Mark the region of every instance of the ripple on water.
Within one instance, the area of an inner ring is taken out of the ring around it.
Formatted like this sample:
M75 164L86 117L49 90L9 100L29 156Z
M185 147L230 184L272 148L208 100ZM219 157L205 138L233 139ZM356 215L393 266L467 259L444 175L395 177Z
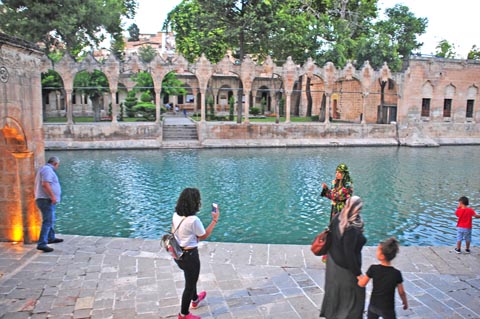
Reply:
M329 223L330 202L319 196L322 182L330 184L338 163L345 162L350 167L355 193L364 199L363 215L368 245L376 245L379 241L395 235L403 245L454 245L456 218L454 214L457 199L463 195L470 196L473 208L480 207L480 161L471 160L480 157L480 147L463 147L415 148L327 148L259 149L179 150L135 151L61 151L62 165L58 171L64 192L63 203L58 206L57 228L61 233L87 235L148 238L160 238L164 231L170 228L172 214L179 194L184 187L196 187L201 190L203 207L198 215L206 224L210 221L210 202L220 203L222 216L210 240L230 242L309 244L314 236ZM474 228L473 236L479 236L478 230Z

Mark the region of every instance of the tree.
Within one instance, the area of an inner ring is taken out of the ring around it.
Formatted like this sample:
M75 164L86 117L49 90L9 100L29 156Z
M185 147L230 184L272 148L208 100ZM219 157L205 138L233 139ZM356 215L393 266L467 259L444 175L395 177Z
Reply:
M82 94L87 94L92 102L92 107L94 114L94 121L100 121L101 118L100 113L101 107L101 103L104 93L109 92L109 85L108 80L103 72L98 70L94 70L91 74L86 71L82 71L78 73L75 77L74 82L74 87L76 92Z
M129 42L138 41L139 41L140 31L140 30L136 24L134 23L128 28L129 36L130 36L128 40Z
M413 13L409 11L409 7L398 4L393 7L385 10L386 15L388 18L387 20L378 22L377 26L377 31L381 34L387 35L390 39L390 47L394 48L398 54L399 58L406 62L409 58L411 53L415 50L420 48L423 44L417 41L417 36L425 33L428 22L427 18L416 18Z
M478 60L480 60L480 52L479 47L478 49L476 45L473 45L467 56L467 59Z
M157 49L156 51L151 45L142 45L138 50L141 61L142 61L145 63L150 63L155 57L157 53Z
M120 61L124 61L125 57L125 42L123 37L120 33L120 35L116 34L118 35L115 35L111 43L110 50L111 53L115 55L116 58Z
M446 59L451 59L455 58L456 54L455 49L455 45L451 43L450 44L447 40L443 39L437 44L436 49L435 55L439 57L448 58Z
M44 48L47 53L57 50L67 50L74 56L78 56L81 51L87 47L97 47L109 34L113 38L117 35L122 33L122 18L134 18L137 5L137 0L86 0L78 1L56 0L2 0L0 11L0 29L4 32L35 43L43 43Z
M129 91L126 98L125 99L125 103L127 117L133 117L135 116L134 107L137 104L138 100L136 96L136 92L134 90L130 90L132 91Z
M170 12L164 25L164 30L172 29L176 35L177 50L193 63L203 52L211 62L217 62L222 59L227 49L231 49L235 57L241 61L247 53L261 62L267 55L280 58L283 62L287 56L298 57L303 60L306 52L315 47L314 36L306 37L305 34L311 34L309 27L311 21L307 21L308 16L300 7L301 1L297 0L249 0L232 1L228 0L193 0L183 2Z
M261 62L269 54L276 63L283 63L289 55L297 63L301 64L311 56L319 66L330 61L342 68L348 61L357 61L358 66L368 59L376 69L387 62L393 71L401 69L403 61L408 59L412 51L423 45L417 41L417 37L425 32L428 19L415 17L406 6L398 5L386 10L386 20L378 20L377 0L240 0L236 1L224 0L191 0L183 2L170 12L164 26L165 31L170 27L176 34L177 50L193 63L203 52L209 60L215 63L222 59L228 48L234 52L234 57L241 60L247 54Z
M228 48L228 40L225 34L225 28L213 14L202 9L197 0L183 1L168 14L163 29L167 31L169 27L174 30L176 37L176 48L188 61L194 62L203 52L209 60L213 62L218 62L223 56Z

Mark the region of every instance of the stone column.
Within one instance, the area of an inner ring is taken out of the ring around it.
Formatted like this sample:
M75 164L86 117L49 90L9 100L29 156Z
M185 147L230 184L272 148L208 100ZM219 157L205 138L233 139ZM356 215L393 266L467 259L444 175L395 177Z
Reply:
M244 112L244 116L245 118L244 123L247 124L249 123L249 117L250 99L250 90L244 90L245 98Z
M73 113L72 94L73 90L71 89L66 89L65 92L65 101L67 117L67 124L74 124L73 119Z
M323 123L330 123L330 114L331 98L331 94L326 92L325 94L326 96L326 103L325 118L325 122Z
M114 123L116 123L118 122L117 118L119 111L118 105L116 102L116 92L115 90L111 90L111 96L112 114L112 120L110 120Z
M204 89L200 89L201 108L201 122L205 122L206 120L206 105L205 96L206 90Z
M285 123L290 123L291 104L291 96L292 92L291 91L287 91L285 92L286 98L286 107L285 114L286 118Z
M161 114L161 88L159 89L155 89L155 93L156 113L156 118L155 122L158 123L160 122Z
M366 106L368 96L369 94L368 92L364 92L362 95L362 117L361 124L366 124L366 116L367 104Z

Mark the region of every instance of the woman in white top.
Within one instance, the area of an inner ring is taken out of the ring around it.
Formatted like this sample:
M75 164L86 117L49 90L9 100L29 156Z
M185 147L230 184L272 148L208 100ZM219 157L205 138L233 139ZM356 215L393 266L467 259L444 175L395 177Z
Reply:
M196 215L201 206L201 198L199 190L195 188L187 188L183 190L178 199L172 221L174 230L178 228L175 233L175 236L180 245L184 249L184 253L181 259L175 261L179 267L184 272L185 282L185 286L182 297L181 308L181 312L178 316L178 319L202 319L198 316L196 316L189 312L190 304L192 309L196 309L201 301L207 296L205 291L198 294L196 287L200 271L200 262L198 250L198 241L207 239L212 232L218 220L220 213L218 207L212 212L212 220L208 227L205 229L201 221Z

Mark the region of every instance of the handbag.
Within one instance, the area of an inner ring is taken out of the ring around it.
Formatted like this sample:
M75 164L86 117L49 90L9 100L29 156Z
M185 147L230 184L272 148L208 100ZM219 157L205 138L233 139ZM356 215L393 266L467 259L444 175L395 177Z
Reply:
M173 232L169 232L166 234L162 236L162 241L163 245L167 251L175 260L179 260L182 258L184 251L176 239L174 234L179 228L181 224L185 219L186 218L184 218Z
M326 255L331 245L331 240L332 242L330 227L327 227L327 228L317 235L313 241L311 245L311 251L312 251L314 255L319 256Z

